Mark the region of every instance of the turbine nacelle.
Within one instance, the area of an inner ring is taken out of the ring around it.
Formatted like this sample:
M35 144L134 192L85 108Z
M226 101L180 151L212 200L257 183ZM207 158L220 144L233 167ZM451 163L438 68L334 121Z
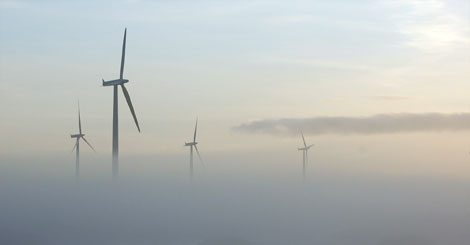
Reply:
M190 146L198 144L198 142L192 142L186 143L185 141L185 146Z
M300 148L298 148L299 151L304 150L308 150L313 146L315 145L313 144L306 147Z
M86 135L84 134L74 134L72 135L71 133L71 138L80 138L84 136Z
M128 82L130 81L126 79L119 79L107 81L104 81L104 79L102 79L103 83L103 86L108 86L121 85Z

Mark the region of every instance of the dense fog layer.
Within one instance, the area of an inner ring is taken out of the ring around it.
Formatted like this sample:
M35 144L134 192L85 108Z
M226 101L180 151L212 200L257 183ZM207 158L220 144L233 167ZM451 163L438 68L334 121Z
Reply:
M90 155L82 158L80 181L76 182L74 175L74 157L2 157L0 167L0 189L1 201L0 237L3 244L189 244L202 245L223 244L234 245L257 244L279 244L418 245L466 245L470 239L470 180L448 176L405 175L351 171L345 166L357 163L347 161L328 164L309 163L306 183L302 181L301 164L298 160L286 162L284 158L263 163L263 157L250 157L220 156L209 158L206 168L195 162L196 175L193 182L189 182L187 155L165 156L121 157L121 175L118 181L111 180L110 159Z
M397 113L393 114L380 114L367 117L326 117L304 118L287 118L276 120L259 120L232 128L236 131L255 133L298 135L300 127L307 133L315 135L332 133L337 134L366 134L364 135L376 134L410 132L441 131L451 131L468 130L470 119L470 113L457 113L453 114L431 113L418 114L402 113Z

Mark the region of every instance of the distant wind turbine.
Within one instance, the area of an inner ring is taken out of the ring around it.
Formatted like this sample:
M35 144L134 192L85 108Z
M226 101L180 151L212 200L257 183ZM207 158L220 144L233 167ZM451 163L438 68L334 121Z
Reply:
M103 86L114 86L113 101L113 127L112 150L112 167L113 177L117 177L119 173L119 161L118 138L118 85L120 85L124 94L134 120L138 130L140 133L140 128L129 94L124 84L130 81L127 79L123 79L124 63L125 59L126 37L127 28L126 27L124 34L122 50L122 54L120 72L120 78L115 80L107 81L103 81Z
M185 141L185 146L190 146L190 178L192 181L193 177L193 147L194 147L197 153L198 157L202 164L204 164L197 147L198 142L196 142L196 138L197 130L198 119L196 119L193 141L186 143Z
M300 148L298 148L299 151L303 151L303 178L305 181L306 167L306 163L308 163L308 150L315 144L312 144L308 146L307 145L302 131L301 130L301 134L303 141L304 147Z
M76 173L75 171L76 178L78 178L80 174L80 156L79 152L80 148L80 139L83 139L88 146L94 151L96 152L94 148L91 145L85 138L85 134L82 133L81 123L80 112L80 108L78 104L78 112L79 132L80 133L71 135L71 138L76 138L76 143L73 148L72 151L76 150Z

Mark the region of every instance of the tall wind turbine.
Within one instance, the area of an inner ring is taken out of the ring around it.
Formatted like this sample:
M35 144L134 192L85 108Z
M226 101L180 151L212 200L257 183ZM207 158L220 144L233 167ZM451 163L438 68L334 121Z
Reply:
M112 167L113 177L117 177L119 173L119 161L118 138L118 86L120 85L127 102L136 125L139 132L140 132L140 128L136 116L129 94L124 84L125 83L129 82L129 80L123 78L124 64L125 59L126 37L127 28L126 27L124 34L122 50L122 54L120 72L120 78L115 80L107 81L103 81L103 86L114 86L113 101L113 127L112 150Z
M305 182L306 167L306 163L308 163L308 150L315 144L312 144L308 146L307 145L302 131L301 130L301 134L303 141L304 147L300 148L298 148L298 150L303 152L303 179Z
M83 139L88 146L94 151L96 152L94 148L91 145L85 138L85 134L82 133L81 123L80 112L80 108L78 105L78 118L79 128L79 132L80 133L71 135L71 138L76 138L76 142L72 150L72 153L75 149L76 151L76 169L75 174L77 179L78 178L80 173L80 157L79 153L80 147L80 139Z
M204 164L201 157L197 147L198 142L196 142L196 138L197 130L198 119L196 119L193 141L186 143L185 141L185 146L190 146L190 177L191 181L193 178L193 147L194 147L200 160L202 164Z

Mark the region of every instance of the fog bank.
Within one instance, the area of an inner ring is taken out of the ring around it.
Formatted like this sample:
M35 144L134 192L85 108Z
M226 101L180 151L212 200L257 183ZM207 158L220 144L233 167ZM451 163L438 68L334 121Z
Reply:
M0 235L3 244L179 244L210 245L215 244L240 245L263 244L277 245L286 244L408 245L462 245L469 240L470 215L468 189L470 182L447 177L400 176L391 174L348 172L349 161L337 160L321 166L313 157L308 169L307 182L302 183L300 165L298 161L275 160L268 162L247 158L232 159L228 157L211 158L206 169L196 164L196 176L192 183L188 180L187 157L162 158L155 155L144 158L129 157L121 159L122 170L119 181L111 181L110 160L83 157L82 176L77 184L74 179L72 159L39 158L34 161L21 159L2 159L0 193L4 201L1 206ZM280 166L290 166L283 171L279 171Z
M242 124L233 128L234 131L249 133L258 133L278 135L298 135L300 129L306 134L316 135L325 134L380 134L410 132L445 131L470 130L470 113L463 113L447 114L435 113L419 114L399 113L397 114L381 114L364 117L325 117L303 118L287 118L275 120L260 120Z

